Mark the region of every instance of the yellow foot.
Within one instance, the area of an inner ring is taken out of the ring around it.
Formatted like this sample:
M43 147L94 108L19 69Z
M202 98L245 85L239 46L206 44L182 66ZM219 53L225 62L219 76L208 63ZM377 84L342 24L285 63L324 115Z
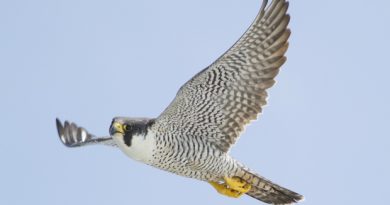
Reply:
M243 193L229 188L228 188L226 184L220 184L216 182L209 181L209 182L218 192L219 193L226 196L236 198L237 198L244 194Z
M224 177L224 179L225 183L220 183L209 181L209 182L219 193L230 197L237 198L250 191L251 187L251 185L247 183L242 179L238 177L231 177L233 178Z
M230 188L243 193L247 193L251 189L251 185L244 181L242 178L234 176L235 177L230 178L226 177L224 177L224 179L226 183L229 187Z

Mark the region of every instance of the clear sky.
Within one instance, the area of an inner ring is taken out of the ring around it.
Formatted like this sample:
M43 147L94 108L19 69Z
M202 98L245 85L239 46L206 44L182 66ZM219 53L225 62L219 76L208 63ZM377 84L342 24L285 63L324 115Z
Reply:
M55 117L76 122L96 135L106 135L113 116L133 116L156 117L173 98L179 87L196 73L211 63L234 43L252 22L261 4L261 0L164 0L137 1L125 0L34 0L0 1L0 163L0 204L59 204L188 204L220 204L231 205L260 203L249 197L231 199L218 194L206 183L173 175L130 160L118 150L102 146L68 149L59 142L55 125ZM278 82L270 91L269 103L259 120L251 124L231 152L233 156L264 176L306 196L305 204L321 205L370 204L388 204L390 176L390 68L389 64L390 30L390 2L383 0L346 0L342 1L290 1L291 35L287 61L277 78Z

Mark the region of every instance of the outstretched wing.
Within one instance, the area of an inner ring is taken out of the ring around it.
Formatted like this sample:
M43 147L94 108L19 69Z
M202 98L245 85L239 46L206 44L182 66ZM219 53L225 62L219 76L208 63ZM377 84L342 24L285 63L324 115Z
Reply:
M175 98L155 122L160 129L169 129L173 133L178 133L185 137L206 137L208 142L212 143L225 152L233 145L246 125L252 120L256 119L266 102L267 94L266 90L276 83L274 79L282 65L286 60L284 55L288 47L288 39L291 31L287 28L290 18L287 13L288 3L284 0L273 0L270 6L266 8L267 4L265 0L254 22L244 34L230 49L211 65L196 75L180 88Z
M61 141L65 146L70 147L77 147L87 145L96 144L100 144L112 146L117 146L116 144L111 137L97 137L89 133L88 131L81 127L79 127L74 123L70 123L67 121L64 122L64 125L57 117L56 122L56 124L59 136Z

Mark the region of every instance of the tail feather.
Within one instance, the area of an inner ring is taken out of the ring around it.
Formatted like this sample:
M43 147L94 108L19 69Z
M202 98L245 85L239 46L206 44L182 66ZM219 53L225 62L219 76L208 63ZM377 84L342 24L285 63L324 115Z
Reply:
M246 194L254 198L269 204L290 204L298 202L303 200L304 198L303 196L297 193L282 187L248 170L243 169L240 177L248 183L252 185L251 190Z

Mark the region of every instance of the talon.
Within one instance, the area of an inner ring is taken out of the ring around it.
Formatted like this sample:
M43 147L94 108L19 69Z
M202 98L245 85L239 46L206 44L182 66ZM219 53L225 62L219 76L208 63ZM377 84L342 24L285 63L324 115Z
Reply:
M209 181L209 182L217 191L219 193L226 196L230 197L237 198L243 195L244 193L238 191L230 188L228 188L226 184L220 184L216 182Z
M250 191L251 187L251 185L249 184L241 178L236 176L235 176L231 178L225 177L224 178L224 179L226 183L229 187L229 188L237 191L242 193L246 193Z

